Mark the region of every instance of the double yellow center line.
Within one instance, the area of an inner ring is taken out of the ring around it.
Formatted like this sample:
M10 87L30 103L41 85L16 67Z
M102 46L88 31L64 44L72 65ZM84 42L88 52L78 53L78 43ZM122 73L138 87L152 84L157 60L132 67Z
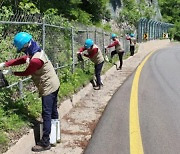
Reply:
M130 154L144 154L142 142L140 127L139 121L138 104L138 87L140 75L143 67L146 62L153 53L152 51L142 62L138 67L135 73L135 74L132 86L130 100L130 114L129 119L130 117L129 123L130 129L129 127L130 139Z

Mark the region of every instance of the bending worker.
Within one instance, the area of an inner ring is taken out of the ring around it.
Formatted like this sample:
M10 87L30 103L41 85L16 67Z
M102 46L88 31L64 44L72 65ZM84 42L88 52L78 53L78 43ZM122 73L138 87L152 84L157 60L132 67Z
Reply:
M101 51L97 45L95 44L94 44L93 40L89 39L88 38L85 42L85 43L84 47L81 47L78 53L79 54L85 55L84 56L89 58L94 64L95 71L96 81L96 86L93 88L96 90L100 90L103 85L101 79L101 73L104 62L104 58ZM83 53L83 51L84 51L87 50L87 54Z
M38 142L36 146L32 147L32 151L38 152L40 151L49 150L51 147L50 142L51 124L51 120L54 119L58 119L57 102L57 97L59 89L60 83L52 64L51 63L48 59L44 52L34 40L33 40L31 35L25 32L20 32L15 35L14 40L14 44L17 48L17 52L21 52L25 53L25 55L19 58L10 60L8 62L2 63L0 64L0 68L1 70L5 68L6 67L18 65L26 63L28 63L28 66L25 71L19 72L13 72L9 69L10 70L6 73L8 74L12 74L18 76L27 76L31 75L33 81L37 87L39 92L39 94L42 98L42 107L43 129L43 134L42 139Z
M118 54L120 63L119 67L116 69L121 70L122 68L123 62L124 48L123 50L121 42L117 39L117 35L116 34L112 34L111 37L111 38L113 41L113 43L107 46L105 49L113 47L115 47L115 50L111 52L111 60L115 54Z

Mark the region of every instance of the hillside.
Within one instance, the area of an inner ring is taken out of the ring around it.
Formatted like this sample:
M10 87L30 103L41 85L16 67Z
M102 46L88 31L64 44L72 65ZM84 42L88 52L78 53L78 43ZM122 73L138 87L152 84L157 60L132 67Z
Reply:
M119 26L123 22L125 22L131 26L136 24L136 23L141 17L145 17L157 20L161 20L161 15L158 4L158 0L97 0L90 0L92 1L84 0L76 0L58 1L36 0L7 0L0 3L1 7L4 6L13 10L13 11L20 10L31 13L52 14L58 15L66 18L71 21L91 25L102 25L102 21L106 24L105 27L110 27L111 30L112 20L116 22Z

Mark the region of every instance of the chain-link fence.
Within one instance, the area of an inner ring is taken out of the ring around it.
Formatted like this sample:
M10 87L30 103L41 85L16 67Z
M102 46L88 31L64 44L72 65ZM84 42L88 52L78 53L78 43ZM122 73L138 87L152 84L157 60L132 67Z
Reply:
M51 61L55 69L60 69L66 67L70 68L73 73L78 62L76 55L79 48L84 45L84 41L88 38L91 38L100 48L104 55L104 48L111 43L111 33L106 32L101 29L91 27L87 28L67 27L61 27L60 24L52 24L50 18L46 18L41 15L36 15L26 14L21 12L17 12L14 14L4 15L0 14L0 46L1 56L0 58L2 62L19 56L16 52L13 46L13 38L15 34L21 31L25 31L31 34L36 41L38 42L41 47L46 53ZM18 86L21 94L22 94L23 82L31 78L25 78L21 80L15 77L8 88ZM124 36L123 38L119 38L125 48L125 52L129 52L129 40L128 42ZM25 67L16 67L17 71L25 69Z
M60 26L60 22L53 20L54 16L48 17L37 14L28 14L20 12L12 13L0 13L0 47L1 55L0 60L3 61L9 60L18 56L13 45L13 38L15 34L21 31L25 31L31 34L41 47L46 53L51 61L55 69L60 69L66 67L68 67L73 73L78 62L76 55L77 52L80 47L83 46L84 42L87 38L91 38L100 48L105 55L104 48L111 43L111 34L106 32L101 29L90 27L81 26L75 27L64 27ZM162 38L164 34L168 33L168 29L173 26L170 24L142 18L138 23L138 27L137 34L138 42L142 42L142 41ZM18 85L21 95L22 94L23 82L28 80L31 78L25 78L21 80L16 76L11 82L9 87L13 87ZM129 42L126 38L126 36L124 36L118 39L122 42L125 53L129 51ZM25 69L25 65L24 67L16 67L17 71Z

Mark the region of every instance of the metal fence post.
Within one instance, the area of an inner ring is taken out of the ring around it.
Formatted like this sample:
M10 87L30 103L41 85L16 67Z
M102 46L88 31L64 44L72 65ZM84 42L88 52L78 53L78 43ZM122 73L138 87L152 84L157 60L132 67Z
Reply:
M22 99L23 97L23 82L20 78L18 82L19 94Z
M72 73L74 73L75 66L75 62L74 49L74 30L72 26L71 28L71 43L72 57Z
M140 42L140 27L141 29L140 25L141 19L138 21L138 25L137 28L138 26L137 33L137 41Z
M58 73L59 63L56 63L56 73L58 76Z
M95 41L94 39L96 45L97 43L97 30L95 28Z
M45 29L45 18L43 18L42 30L43 30L42 43L42 48L44 52L45 50L45 32L46 34Z
M86 31L87 31L87 40L89 37L89 32L88 27Z
M103 44L103 54L105 54L105 49L104 51L105 45L105 35L104 37L105 34L103 30L102 32L103 42L102 46Z

